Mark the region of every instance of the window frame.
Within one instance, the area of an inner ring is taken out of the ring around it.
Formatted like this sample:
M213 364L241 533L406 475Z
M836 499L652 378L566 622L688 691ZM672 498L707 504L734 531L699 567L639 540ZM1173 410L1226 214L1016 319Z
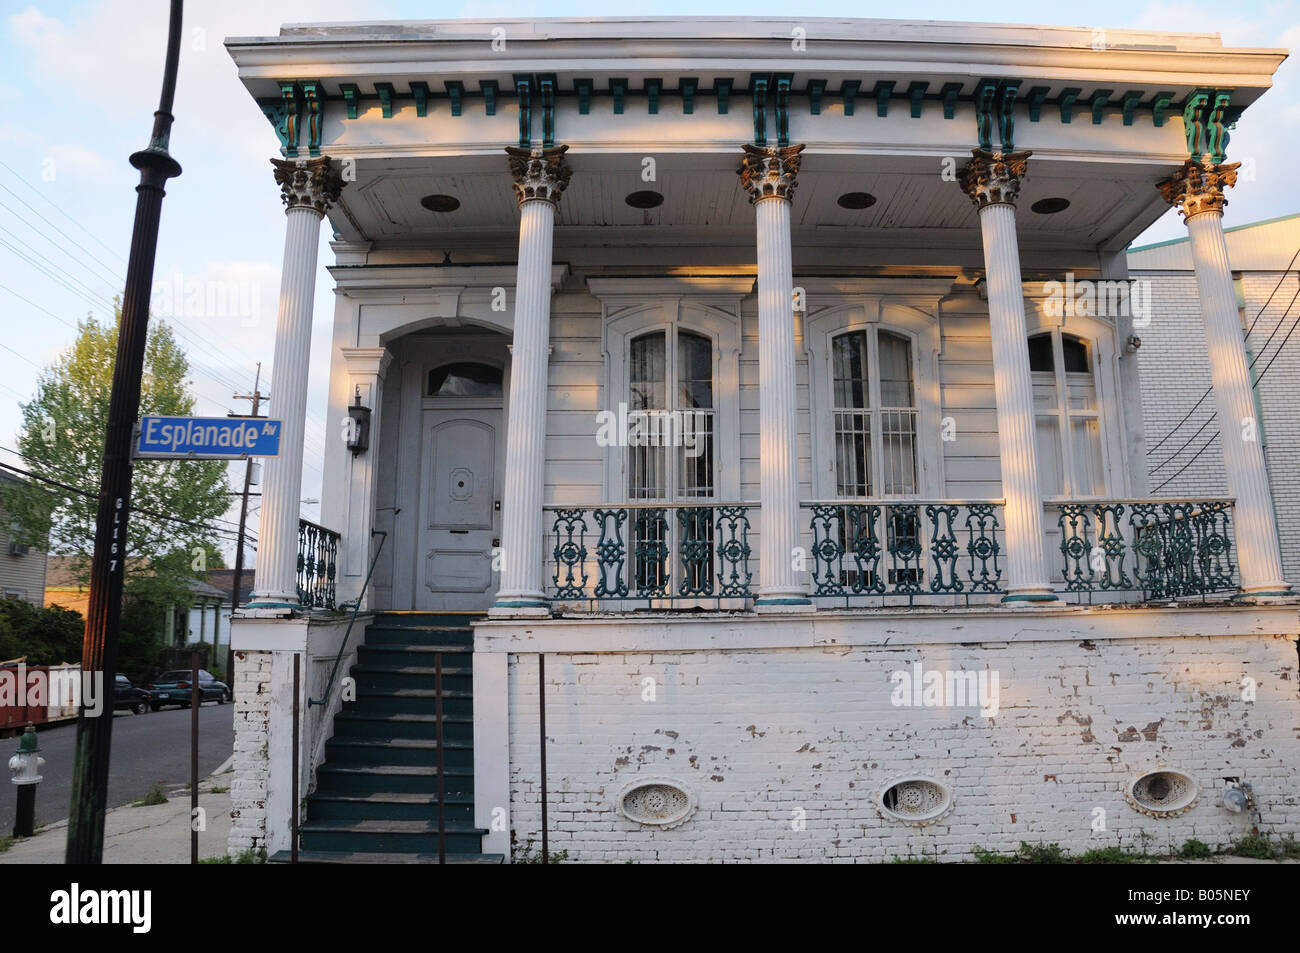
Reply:
M1073 502L1106 499L1110 488L1107 436L1102 409L1102 392L1098 346L1095 340L1056 325L1028 330L1026 337L1026 348L1030 339L1051 335L1053 372L1031 371L1031 384L1040 383L1050 374L1056 403L1050 408L1033 407L1035 429L1040 418L1054 418L1061 453L1062 491L1057 494L1043 494L1043 500L1051 502ZM1077 466L1073 427L1075 420L1094 420L1098 430L1097 441L1100 452L1101 488L1100 493L1084 493L1076 488ZM1094 398L1094 407L1087 409L1075 409L1070 406L1070 378L1090 377ZM1066 337L1084 346L1089 366L1089 372L1066 372L1063 345ZM1038 466L1041 473L1043 463L1040 459Z

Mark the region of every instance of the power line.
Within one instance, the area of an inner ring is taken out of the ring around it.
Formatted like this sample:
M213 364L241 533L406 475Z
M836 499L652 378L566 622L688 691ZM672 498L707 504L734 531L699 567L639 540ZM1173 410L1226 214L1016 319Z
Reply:
M118 253L92 233L59 206L47 197L9 165L0 160L0 166L8 171L36 195L80 229L98 244L125 265L127 262Z

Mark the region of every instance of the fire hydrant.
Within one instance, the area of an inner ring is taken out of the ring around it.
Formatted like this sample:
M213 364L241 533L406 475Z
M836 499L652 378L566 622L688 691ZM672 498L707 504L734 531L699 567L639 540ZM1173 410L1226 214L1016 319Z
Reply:
M41 782L40 768L45 764L45 759L39 756L39 748L34 725L29 722L20 740L18 751L7 763L13 775L10 781L17 786L17 800L15 826L13 832L14 837L30 837L34 832L36 785Z

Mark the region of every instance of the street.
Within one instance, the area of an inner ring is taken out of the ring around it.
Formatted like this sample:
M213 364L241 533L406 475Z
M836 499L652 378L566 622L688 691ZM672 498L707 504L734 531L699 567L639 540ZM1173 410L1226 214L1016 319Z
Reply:
M159 781L165 786L188 783L190 767L190 712L185 709L169 708L136 716L123 712L115 715L107 805L110 809L142 797ZM46 759L36 797L36 826L68 818L69 813L76 732L75 721L38 732L41 756ZM209 704L200 707L200 778L207 776L229 758L233 749L233 705ZM16 789L6 776L0 787L0 837L11 834L15 817ZM18 737L0 739L0 760L7 762L18 746Z

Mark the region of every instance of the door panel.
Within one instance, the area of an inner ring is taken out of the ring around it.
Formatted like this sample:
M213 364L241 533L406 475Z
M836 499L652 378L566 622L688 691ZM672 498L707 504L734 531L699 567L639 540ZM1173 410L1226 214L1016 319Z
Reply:
M416 610L472 610L488 608L495 594L496 580L492 567L492 552L499 534L497 496L501 411L497 409L424 409L423 414L421 466L421 504L416 603Z

